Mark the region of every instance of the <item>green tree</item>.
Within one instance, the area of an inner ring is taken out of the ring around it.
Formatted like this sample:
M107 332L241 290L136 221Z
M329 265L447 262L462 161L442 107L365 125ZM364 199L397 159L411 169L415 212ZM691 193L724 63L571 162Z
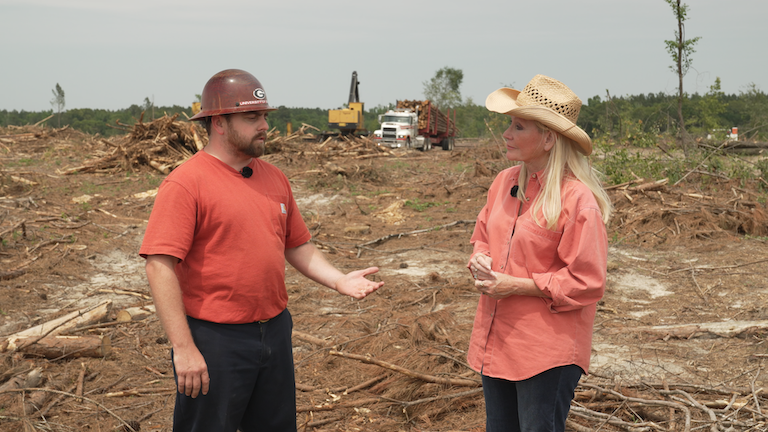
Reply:
M65 93L58 82L55 87L52 91L54 98L50 102L52 106L58 114L58 127L61 127L61 114L65 106Z
M153 101L150 100L149 97L145 97L144 102L142 108L146 114L148 111L151 115L151 120L154 120L154 105Z
M710 87L710 91L699 101L698 106L699 122L703 130L703 134L708 134L717 129L721 129L725 127L722 120L722 115L726 112L728 105L724 100L725 95L721 89L721 81L719 77L716 77L715 83Z
M462 98L459 90L463 80L463 70L445 67L436 72L435 76L428 81L423 82L425 98L436 104L441 109L450 108L452 109L461 105Z
M751 83L746 86L746 91L741 91L737 99L741 101L742 107L742 114L741 119L734 120L730 126L739 126L739 135L755 140L761 135L763 140L768 136L768 104L768 95L760 90L755 83Z
M686 39L684 29L684 23L687 19L688 5L681 4L681 0L665 0L671 7L676 18L678 27L675 33L675 40L665 40L666 48L675 63L669 68L678 75L679 82L678 93L678 103L679 137L686 157L688 153L688 148L685 138L686 133L682 107L684 95L683 84L683 78L690 67L691 61L690 55L695 52L694 45L700 40L700 36L690 39Z

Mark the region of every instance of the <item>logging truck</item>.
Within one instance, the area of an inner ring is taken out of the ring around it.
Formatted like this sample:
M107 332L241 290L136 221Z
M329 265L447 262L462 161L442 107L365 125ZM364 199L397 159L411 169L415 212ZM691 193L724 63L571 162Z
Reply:
M452 119L450 110L445 114L429 101L405 101L397 101L396 107L379 116L380 128L374 132L374 143L392 148L414 148L424 151L431 150L433 145L442 147L443 150L453 150L457 131L455 124L455 110Z

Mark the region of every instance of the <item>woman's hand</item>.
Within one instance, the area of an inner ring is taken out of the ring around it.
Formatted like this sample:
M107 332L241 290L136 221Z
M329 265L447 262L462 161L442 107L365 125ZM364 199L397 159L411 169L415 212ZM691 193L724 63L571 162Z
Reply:
M491 271L488 278L481 279L479 276L475 281L475 287L480 293L496 300L502 299L513 295L517 295L537 297L547 297L535 284L533 279L520 278L501 273Z
M470 269L475 280L475 288L482 294L495 299L500 299L513 294L513 290L507 289L502 281L509 277L504 274L498 274L492 270L492 257L479 253L470 258Z
M481 253L477 253L470 260L470 269L475 280L481 280L490 278L493 272L492 269L492 258L488 256Z
M514 295L520 295L538 297L547 297L535 284L534 279L528 279L511 276L503 273L498 273L492 270L492 257L479 253L473 256L470 260L470 270L475 280L475 288L482 294L497 300Z
M491 271L487 278L484 273L475 280L475 287L480 293L496 300L508 297L516 293L516 289L513 283L514 279L518 279L502 273L498 273Z

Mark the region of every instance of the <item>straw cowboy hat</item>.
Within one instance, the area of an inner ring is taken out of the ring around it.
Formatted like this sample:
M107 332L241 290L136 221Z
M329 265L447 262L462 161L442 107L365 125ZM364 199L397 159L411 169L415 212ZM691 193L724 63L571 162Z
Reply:
M536 75L525 87L522 91L506 88L501 88L491 93L486 100L486 106L488 110L525 119L537 121L573 140L578 144L578 150L588 156L592 151L592 143L588 134L576 125L582 102L569 88L559 81L543 75Z

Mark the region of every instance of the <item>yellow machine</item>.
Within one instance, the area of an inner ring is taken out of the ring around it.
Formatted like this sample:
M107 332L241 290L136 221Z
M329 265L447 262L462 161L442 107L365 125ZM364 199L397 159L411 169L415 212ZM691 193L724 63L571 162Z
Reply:
M357 73L353 72L348 104L347 108L333 110L329 110L328 117L328 127L332 129L338 129L343 135L356 134L367 134L364 123L363 115L364 109L364 103L359 101L359 95Z

